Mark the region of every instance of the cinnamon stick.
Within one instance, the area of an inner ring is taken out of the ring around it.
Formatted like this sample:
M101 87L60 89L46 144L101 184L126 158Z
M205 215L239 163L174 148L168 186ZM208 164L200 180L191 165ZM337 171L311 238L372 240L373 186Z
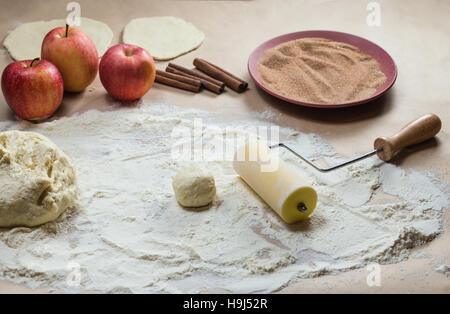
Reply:
M155 81L162 84L177 88L194 92L199 92L201 87L201 85L196 86L186 83L164 76L157 74L156 73Z
M225 70L205 60L199 58L195 58L193 63L197 69L216 79L221 81L225 83L229 87L235 91L240 93L246 90L248 86L247 82L237 77Z
M162 76L175 80L192 85L197 86L201 86L201 81L198 79L196 79L185 76L172 73L165 72L160 70L156 70L156 74Z
M206 80L216 85L218 85L222 87L224 87L224 82L215 79L203 74L189 69L179 65L171 63L169 63L168 66L177 70L204 80Z
M223 92L224 88L224 84L222 82L222 85L218 85L214 84L207 80L194 76L178 70L170 66L168 66L165 71L175 74L183 76L194 79L198 79L203 87L217 94L221 94Z

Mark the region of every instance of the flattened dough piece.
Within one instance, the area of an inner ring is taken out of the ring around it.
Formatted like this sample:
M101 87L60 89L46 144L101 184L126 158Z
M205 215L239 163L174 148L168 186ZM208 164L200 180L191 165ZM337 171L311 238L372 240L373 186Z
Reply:
M0 133L0 227L26 226L30 227L39 225L56 219L67 209L74 205L78 191L74 166L68 156L52 142L47 138L34 132L9 131Z
M57 27L65 26L67 20L61 19L60 20L42 21L27 23L22 24L9 33L3 43L4 47L8 50L12 58L16 60L23 60L36 58L41 56L41 47L43 39L49 31ZM88 18L81 18L81 26L74 26L74 28L78 28L85 32L94 43L97 49L99 56L102 56L109 46L113 37L112 30L104 23Z
M123 42L129 44L133 44L141 47L147 50L155 60L169 60L191 51L199 47L203 41L205 37L204 33L197 29L194 25L176 17L170 16L159 17L139 18L131 20L126 26L123 32Z

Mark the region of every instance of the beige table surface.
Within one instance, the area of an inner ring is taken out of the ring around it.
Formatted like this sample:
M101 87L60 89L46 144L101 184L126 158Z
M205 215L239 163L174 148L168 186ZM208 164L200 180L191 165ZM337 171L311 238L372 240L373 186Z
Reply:
M364 37L380 45L390 53L398 66L399 74L396 84L386 96L374 102L357 107L337 110L304 108L279 101L267 95L250 82L250 90L240 95L230 91L218 96L205 91L196 95L156 84L143 99L151 101L163 101L183 107L195 107L230 115L236 112L261 112L269 110L273 113L272 121L282 126L289 126L304 132L313 132L327 139L341 154L349 156L370 150L375 137L394 133L405 123L424 113L433 112L439 115L443 122L443 128L437 139L409 149L393 161L401 167L434 172L440 180L449 181L450 124L450 18L450 1L406 1L400 0L378 1L381 9L381 23L379 27L368 26L366 22L368 1L355 0L255 1L168 1L137 0L116 1L91 1L79 0L82 15L108 23L114 33L113 44L120 42L122 29L130 19L144 16L175 15L192 22L206 33L206 39L200 48L175 60L179 64L190 66L194 57L203 57L250 81L247 66L248 56L257 45L275 36L296 31L316 29L343 31ZM444 214L444 233L430 243L413 250L426 253L427 258L411 258L398 264L381 266L381 287L370 287L366 284L367 270L361 269L337 275L304 280L281 291L292 293L318 292L323 293L334 292L366 293L393 292L450 292L450 278L434 271L435 266L443 263L450 264L450 215L448 211ZM21 23L65 17L67 1L0 0L0 37L2 41L8 32ZM66 116L93 108L111 111L111 98L107 96L98 78L84 93L66 96L55 117ZM4 281L0 281L0 292L48 292L49 288L36 291ZM0 95L0 120L15 119L4 100ZM0 47L0 71L12 61L5 49ZM159 62L156 67L163 69L167 63Z

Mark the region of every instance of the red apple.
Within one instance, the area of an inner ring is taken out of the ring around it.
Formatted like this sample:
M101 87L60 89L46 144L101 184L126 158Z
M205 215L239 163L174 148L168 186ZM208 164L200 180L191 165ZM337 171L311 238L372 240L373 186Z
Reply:
M88 85L92 83L97 74L99 61L96 47L89 37L82 31L78 29L69 27L66 24L66 27L58 27L49 32L45 37L42 44L41 53L41 58L50 61L58 68L62 75L64 83L64 90L71 92L79 92L85 89Z
M135 45L123 44L119 44L110 48L101 58L99 70L100 79L103 85L109 94L115 98L122 100L134 100L143 96L152 86L154 82L156 74L156 70L154 61L151 55L144 49Z
M45 60L34 59L15 62L11 63L4 69L1 80L2 90L7 103L17 116L23 119L30 120L40 120L46 118L54 113L60 105L63 97L63 78L56 66Z

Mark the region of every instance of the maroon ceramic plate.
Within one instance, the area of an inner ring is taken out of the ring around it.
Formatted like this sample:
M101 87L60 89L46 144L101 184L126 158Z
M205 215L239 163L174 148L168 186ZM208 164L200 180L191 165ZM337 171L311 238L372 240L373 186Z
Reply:
M386 51L377 45L363 38L353 35L341 32L318 30L304 31L287 34L271 39L262 44L253 51L249 58L248 64L248 68L250 75L257 85L262 89L273 96L288 102L304 106L324 108L336 108L353 106L369 102L379 97L388 91L395 81L397 76L397 69L393 59ZM365 99L350 102L333 104L322 104L303 102L283 96L274 91L267 88L262 84L262 79L259 73L258 66L258 61L263 55L264 51L285 42L306 37L318 37L346 43L353 45L359 48L361 52L370 55L379 62L381 70L386 75L386 82L371 96Z

